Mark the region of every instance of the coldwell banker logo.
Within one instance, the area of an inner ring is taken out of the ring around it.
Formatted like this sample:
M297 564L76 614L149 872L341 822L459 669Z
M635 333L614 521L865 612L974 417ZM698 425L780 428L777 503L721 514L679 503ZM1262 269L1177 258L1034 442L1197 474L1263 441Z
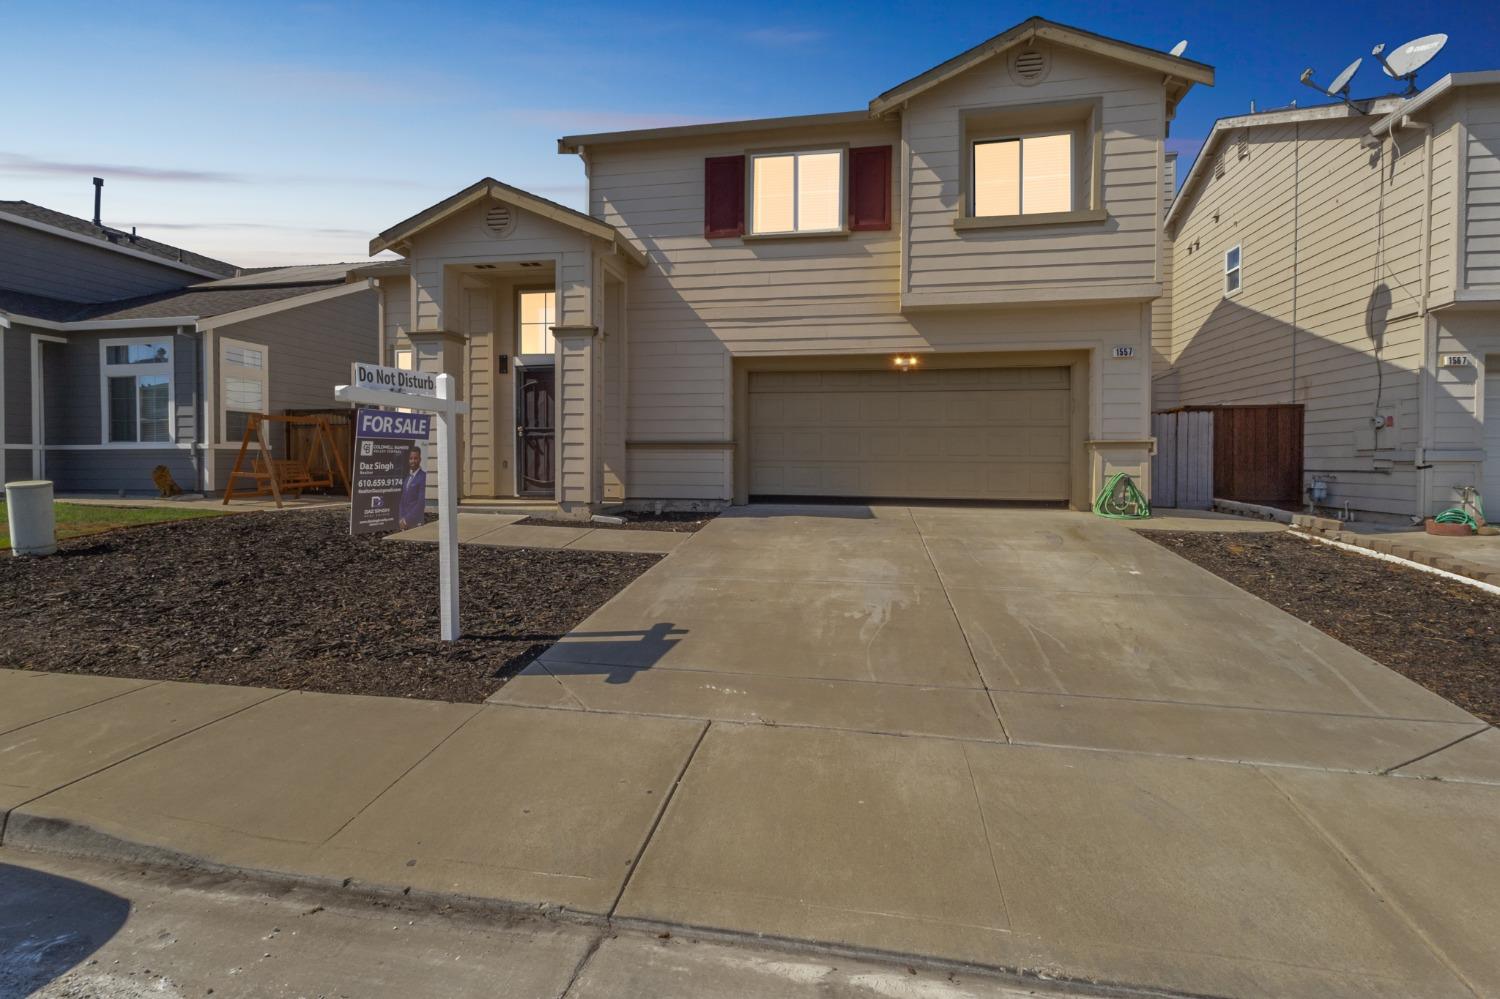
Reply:
M436 374L411 371L388 367L355 363L354 368L354 379L356 387L377 389L413 395L436 396Z

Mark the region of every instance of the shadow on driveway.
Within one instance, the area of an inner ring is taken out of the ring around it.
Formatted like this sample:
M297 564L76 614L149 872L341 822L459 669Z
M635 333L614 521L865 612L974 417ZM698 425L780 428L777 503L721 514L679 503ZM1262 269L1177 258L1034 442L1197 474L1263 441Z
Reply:
M132 911L129 900L81 882L9 864L0 864L0 999L17 999L35 992L71 970L111 939L121 928Z

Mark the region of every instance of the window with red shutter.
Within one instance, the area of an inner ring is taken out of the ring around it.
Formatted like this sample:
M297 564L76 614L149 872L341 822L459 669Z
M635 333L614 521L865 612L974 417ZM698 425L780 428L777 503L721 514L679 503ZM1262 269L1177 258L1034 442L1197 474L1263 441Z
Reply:
M849 149L848 168L849 177L848 190L849 227L851 231L889 230L891 225L892 179L892 146L879 146Z
M742 236L745 232L745 155L706 158L705 163L705 219L704 232L706 239Z

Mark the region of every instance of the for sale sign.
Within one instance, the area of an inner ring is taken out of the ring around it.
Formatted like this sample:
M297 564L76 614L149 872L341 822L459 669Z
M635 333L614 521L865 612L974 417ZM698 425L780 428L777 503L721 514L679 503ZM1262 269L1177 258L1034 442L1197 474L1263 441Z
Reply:
M351 534L384 533L416 527L424 523L427 489L425 451L431 428L431 414L360 409L356 411L351 512Z

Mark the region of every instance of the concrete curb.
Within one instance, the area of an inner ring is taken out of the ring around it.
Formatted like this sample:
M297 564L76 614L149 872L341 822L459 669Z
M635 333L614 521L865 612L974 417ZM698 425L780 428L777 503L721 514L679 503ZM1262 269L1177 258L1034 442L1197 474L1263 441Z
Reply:
M1479 569L1459 559L1444 555L1434 555L1404 541L1401 534L1387 536L1362 534L1343 530L1340 522L1323 518L1298 516L1295 520L1298 529L1310 535L1403 560L1491 585L1500 585L1500 573Z
M1044 987L1052 992L1102 999L1214 999L1214 994L1071 978L1048 970L1019 968L942 959L918 954L824 943L815 940L733 931L666 921L586 913L560 906L443 892L225 864L175 850L123 839L71 820L16 815L13 808L4 827L4 848L168 871L238 878L270 890L299 888L342 893L343 898L427 911L446 911L593 927L606 932L616 929L690 936L709 942L765 948L793 955L816 956L911 966L927 972L952 972L983 976L999 984L1021 988Z
M1216 511L1250 518L1275 521L1286 524L1292 524L1294 515L1289 511L1278 508L1224 499L1215 498L1211 508Z

